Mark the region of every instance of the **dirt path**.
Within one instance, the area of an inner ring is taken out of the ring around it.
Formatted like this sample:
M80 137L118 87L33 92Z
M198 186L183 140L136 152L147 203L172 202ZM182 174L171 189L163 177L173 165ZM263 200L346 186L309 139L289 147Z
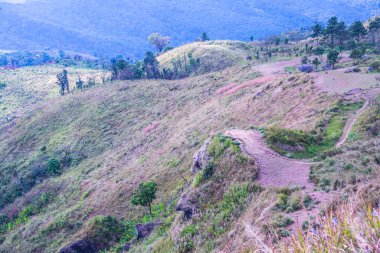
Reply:
M345 128L344 126L343 134L339 140L336 144L335 147L339 148L340 147L345 143L353 127L357 120L364 112L368 107L370 103L370 98L367 96L362 96L365 98L365 102L363 106L357 111L352 114L346 123Z
M257 162L259 169L259 175L258 182L265 187L301 187L304 193L310 195L316 203L314 209L310 210L303 209L290 214L288 215L296 222L288 229L294 232L301 227L304 221L309 220L309 217L317 215L320 207L328 203L332 195L322 191L315 191L313 183L309 181L309 177L310 167L315 163L299 160L290 159L280 155L267 146L260 132L251 130L229 130L225 134L239 141L242 149L245 153L253 157Z
M310 165L313 163L289 159L278 154L267 146L264 139L258 131L240 130L232 130L225 133L226 135L238 140L241 144L242 149L248 154L254 157L260 169L259 178L259 183L264 186L271 187L280 187L295 186L304 187L308 189L313 189L313 184L308 181Z

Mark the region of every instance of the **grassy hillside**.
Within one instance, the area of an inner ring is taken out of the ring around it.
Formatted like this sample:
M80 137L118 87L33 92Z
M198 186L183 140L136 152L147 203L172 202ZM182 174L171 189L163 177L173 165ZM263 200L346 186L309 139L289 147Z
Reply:
M194 153L210 135L229 129L277 125L283 127L307 130L313 129L321 119L325 111L336 103L336 97L321 93L314 88L310 78L301 74L282 78L263 86L249 86L229 95L217 95L217 89L235 82L244 82L259 74L251 67L233 67L223 71L175 81L144 81L122 82L51 100L28 115L19 118L1 129L0 155L1 167L1 210L11 220L1 241L0 249L6 251L23 252L23 249L44 249L48 252L53 252L87 233L89 220L98 215L109 215L127 220L142 219L144 210L130 205L131 193L141 181L154 180L158 182L159 188L157 204L164 203L167 207L177 198L183 186L183 177L191 180L189 169ZM51 173L52 159L61 164L58 173ZM171 217L176 214L169 211ZM311 109L318 105L318 110Z
M252 36L258 39L292 29L311 26L314 21L324 21L331 16L336 15L349 23L358 20L365 20L378 11L379 7L377 1L348 1L344 0L334 1L325 0L321 1L274 1L270 2L261 0L253 2L248 0L231 2L227 0L219 1L212 0L192 1L161 1L149 0L142 2L136 2L119 0L110 2L94 0L84 2L71 0L62 2L58 1L32 0L19 5L1 3L1 13L2 19L8 21L0 23L0 36L3 49L27 50L56 49L70 50L92 54L111 55L127 54L133 58L142 56L145 50L150 48L146 40L147 36L154 31L173 37L173 44L177 45L196 40L204 30L214 39L232 39L247 40Z
M201 74L221 70L238 64L243 65L249 62L247 58L253 54L253 46L243 42L235 41L212 41L208 42L198 42L187 44L169 51L159 56L158 59L161 71L168 68L173 71L176 67L179 75L188 76L186 72L194 74Z
M28 67L12 70L0 68L0 82L3 86L0 90L0 94L1 98L0 103L0 122L3 123L11 120L26 110L30 109L37 103L45 101L59 97L59 90L56 84L57 79L56 75L62 71L65 67L52 65L50 66ZM73 68L67 68L69 75L69 80L71 88L73 89L77 80L77 75L81 76L83 81L87 81L87 77L96 77L98 83L102 83L100 78L102 71L89 69Z

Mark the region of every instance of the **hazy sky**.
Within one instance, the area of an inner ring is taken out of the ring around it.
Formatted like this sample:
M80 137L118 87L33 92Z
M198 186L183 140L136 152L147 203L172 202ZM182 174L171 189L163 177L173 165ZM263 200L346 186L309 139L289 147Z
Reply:
M15 3L22 3L26 1L27 0L0 0L0 2Z

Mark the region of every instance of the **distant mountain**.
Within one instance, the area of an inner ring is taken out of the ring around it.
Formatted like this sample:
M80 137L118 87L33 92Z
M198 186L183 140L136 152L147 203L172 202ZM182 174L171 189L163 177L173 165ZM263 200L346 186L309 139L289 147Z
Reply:
M365 20L371 16L379 13L380 5L379 0L359 0L355 1L343 0L321 0L317 1L291 0L232 0L145 0L141 1L123 0L106 1L102 0L27 0L23 4L0 3L0 49L21 50L60 49L100 55L114 56L120 54L139 57L150 47L146 41L147 36L154 31L173 37L173 44L177 45L192 41L205 31L214 39L233 39L246 40L252 35L257 39L273 34L296 28L310 26L315 20L324 21L334 14L348 22L356 20Z

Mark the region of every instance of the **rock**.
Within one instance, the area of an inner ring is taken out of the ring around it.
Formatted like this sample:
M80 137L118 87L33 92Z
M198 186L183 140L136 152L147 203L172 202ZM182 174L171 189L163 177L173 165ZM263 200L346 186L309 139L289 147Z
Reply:
M87 238L85 238L77 241L68 246L65 247L60 250L59 253L91 253L98 252L97 248L95 246L91 240Z
M122 247L123 252L128 252L130 249L132 245L130 244L132 243L126 243L123 247L123 249Z
M184 213L184 219L187 220L191 219L193 215L198 208L199 204L198 200L200 196L199 195L197 192L191 192L189 193L183 193L180 198L176 207L176 211L183 211Z
M203 170L207 165L210 159L210 157L208 153L209 141L210 140L207 140L198 152L194 155L193 159L193 163L191 169L192 173L194 174L198 171Z
M137 224L135 228L136 228L137 238L138 239L143 239L149 236L155 228L156 227L162 224L161 222L150 222L152 223L142 224Z

